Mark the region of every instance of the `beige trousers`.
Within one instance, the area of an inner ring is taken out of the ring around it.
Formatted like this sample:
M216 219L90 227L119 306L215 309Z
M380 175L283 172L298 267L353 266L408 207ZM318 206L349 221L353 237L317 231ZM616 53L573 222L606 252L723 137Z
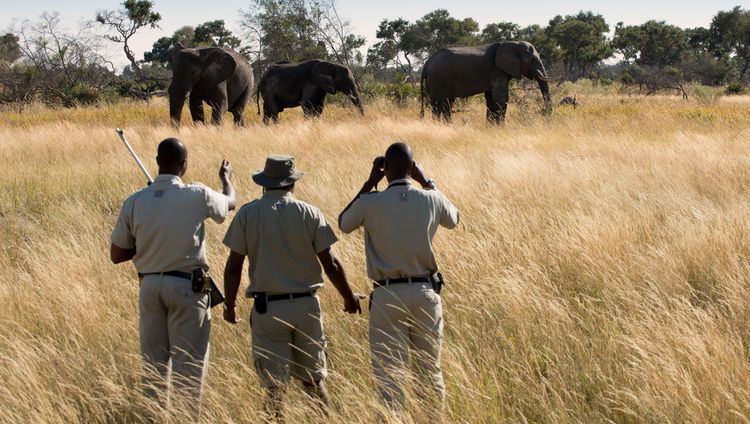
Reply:
M296 298L268 302L266 313L260 314L254 306L249 319L252 336L252 354L255 367L262 382L267 388L271 388L288 385L292 376L303 383L321 382L327 375L326 352L325 354L326 342L324 334L321 306L318 296Z
M208 364L211 317L207 294L193 292L190 280L171 276L159 275L145 275L140 284L140 335L143 372L142 381L145 395L156 400L164 407L174 406L181 409L186 407L197 420L200 414L200 406L203 384Z
M404 283L375 288L371 295L369 335L372 361L379 397L390 407L396 409L402 407L405 402L403 382L411 376L407 373L409 358L417 381L417 385L423 388L421 396L427 396L436 403L442 403L445 395L445 389L440 362L443 327L441 297L433 291L430 283Z

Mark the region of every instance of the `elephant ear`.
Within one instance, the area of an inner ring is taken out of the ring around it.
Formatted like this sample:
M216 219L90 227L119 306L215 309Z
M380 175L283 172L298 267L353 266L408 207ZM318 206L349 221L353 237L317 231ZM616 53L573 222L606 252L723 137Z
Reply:
M236 60L227 52L220 48L216 48L210 50L205 58L204 70L203 71L203 79L210 84L214 85L226 80L229 79L234 72L236 67Z
M521 61L518 52L514 49L499 45L496 51L495 58L495 66L497 67L510 76L515 79L521 79Z
M311 78L314 83L325 91L330 94L334 94L336 91L334 85L334 79L330 74L331 72L328 66L326 66L322 63L317 63L311 71Z
M190 48L186 48L179 42L174 44L171 51L171 59L173 64L178 56L187 60L193 63L198 63L200 59L200 55L197 50Z

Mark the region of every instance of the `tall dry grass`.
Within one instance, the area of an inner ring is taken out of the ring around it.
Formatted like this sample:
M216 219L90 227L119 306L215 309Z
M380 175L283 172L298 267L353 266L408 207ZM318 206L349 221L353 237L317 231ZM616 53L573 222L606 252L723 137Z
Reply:
M443 360L448 390L445 412L446 422L750 422L750 143L750 101L732 101L708 105L667 98L578 97L583 107L557 110L551 121L513 109L504 128L487 127L478 108L457 115L452 127L416 119L416 109L400 110L384 103L371 105L364 120L348 109L331 108L319 122L306 122L297 111L283 114L280 126L263 127L252 116L249 128L184 126L177 132L165 124L166 106L158 102L61 111L38 108L0 116L0 228L5 239L0 246L1 297L5 306L0 319L0 422L138 422L145 404L138 390L137 282L132 265L114 266L108 260L109 234L123 199L145 183L112 129L119 125L153 171L155 146L164 137L178 135L190 148L188 179L218 186L218 164L224 156L232 161L242 203L260 195L248 176L271 153L292 153L308 174L298 185L297 196L319 206L332 222L366 177L371 159L397 138L412 144L418 159L463 213L459 229L438 233L434 247L448 283L444 296L446 326ZM322 293L329 344L331 407L330 423L372 422L376 410L366 334L367 316L347 316L330 284ZM248 327L224 324L217 309L214 317L211 358L204 417L206 422L257 422L264 396L251 365ZM368 291L361 234L343 236L336 247L357 290ZM209 224L207 242L212 268L221 271L227 250L219 244L227 225ZM294 389L289 412L291 423L317 420ZM423 422L432 399L413 399L406 421ZM248 301L239 301L242 316L249 312Z

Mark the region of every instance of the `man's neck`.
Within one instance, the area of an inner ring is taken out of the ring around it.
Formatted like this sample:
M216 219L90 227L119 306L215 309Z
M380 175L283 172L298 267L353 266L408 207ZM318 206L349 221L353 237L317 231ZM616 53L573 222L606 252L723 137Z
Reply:
M158 175L165 175L176 176L181 178L182 176L180 171L170 170L166 169L162 169L160 168L158 172Z
M404 175L402 176L386 176L386 178L389 184L395 181L404 180L409 178L409 176L408 175Z

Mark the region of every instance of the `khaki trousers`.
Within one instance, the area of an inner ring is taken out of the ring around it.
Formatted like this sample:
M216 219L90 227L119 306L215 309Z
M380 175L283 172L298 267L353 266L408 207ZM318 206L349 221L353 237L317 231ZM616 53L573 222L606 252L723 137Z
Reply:
M200 414L200 406L203 384L208 364L211 316L207 293L193 293L191 281L183 278L161 275L145 275L141 281L139 298L140 308L140 336L143 371L142 381L145 395L156 400L165 408L171 403L179 409L186 408L197 419ZM169 388L170 382L172 387L171 394Z
M324 335L321 305L317 296L278 300L267 303L267 311L260 315L254 305L249 319L252 337L252 355L255 368L262 382L267 389L288 385L292 377L304 383L321 382L327 375L326 341Z
M395 409L403 407L405 400L403 384L408 378L407 367L410 356L413 371L418 380L416 384L424 389L421 395L442 404L445 394L445 389L440 362L443 327L441 297L434 291L429 283L404 283L375 288L371 295L369 333L372 363L379 396L388 406Z

